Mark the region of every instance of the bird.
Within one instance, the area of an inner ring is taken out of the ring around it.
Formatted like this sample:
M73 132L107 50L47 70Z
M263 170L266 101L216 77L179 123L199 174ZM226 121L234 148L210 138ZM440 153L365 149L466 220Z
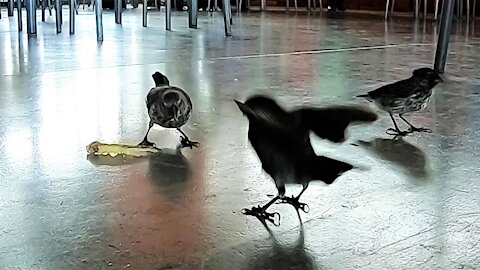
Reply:
M308 187L310 182L318 180L330 185L342 174L354 168L352 164L323 156L317 156L312 147L309 135L311 130L321 138L337 143L345 142L345 130L351 123L368 123L373 122L379 117L374 113L361 108L347 107L309 108L302 108L288 112L283 109L271 98L261 95L256 95L251 97L244 103L234 100L242 113L249 120L248 133L248 139L260 160L263 169L273 180L279 193L274 198L264 205L241 210L243 214L255 216L261 220L267 220L276 225L276 217L280 218L280 214L266 212L267 208L277 201L290 204L297 210L300 209L304 212L308 212L309 207L304 203L298 201ZM301 184L304 189L295 197L285 197L285 184Z
M147 137L150 130L154 124L156 124L166 128L175 128L182 134L181 139L181 147L199 147L199 142L191 141L181 128L189 119L193 109L193 105L187 92L176 86L171 86L167 77L158 71L151 75L155 83L155 87L151 88L146 98L146 105L150 121L148 129L142 142L138 144L139 146L150 147L155 145L148 141Z
M432 89L439 83L444 81L437 72L430 68L419 68L414 70L410 78L405 79L389 84L385 85L366 94L358 95L357 97L366 99L374 103L380 109L389 113L395 127L387 129L386 133L390 135L400 136L404 136L410 133L417 132L423 132L432 133L431 129L420 127L416 127L406 120L403 115L426 109L430 100L432 93ZM409 130L401 131L395 121L394 114L398 114L401 119L409 125Z

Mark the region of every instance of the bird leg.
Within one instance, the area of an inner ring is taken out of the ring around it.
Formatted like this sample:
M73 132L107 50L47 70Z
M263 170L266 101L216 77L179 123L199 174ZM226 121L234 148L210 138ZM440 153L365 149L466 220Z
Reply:
M395 137L400 136L404 136L412 132L408 131L401 131L398 126L396 122L392 113L389 113L390 116L393 122L395 129L391 128L387 129L386 132L389 135L394 135Z
M409 132L421 132L432 133L432 130L428 128L419 127L421 128L419 128L414 126L405 119L401 113L399 116L405 123L407 123L410 127Z
M252 207L251 209L247 209L247 208L242 209L242 214L247 215L255 216L256 217L261 221L263 222L268 221L272 223L276 226L280 226L280 214L277 212L272 213L266 212L267 208L271 206L274 202L278 200L280 197L278 194L276 197L263 206ZM278 222L275 222L275 216L278 216Z
M179 128L176 129L184 136L181 136L181 142L182 148L187 147L191 148L192 149L193 147L197 147L199 146L199 142L193 141L191 141L185 133Z
M282 200L278 203L284 203L291 204L298 212L298 209L301 209L304 213L308 213L309 211L310 210L308 205L304 203L299 202L299 199L300 197L308 187L308 184L304 185L302 190L295 198L292 194L292 197L284 197L279 200Z
M138 144L138 146L145 147L153 147L156 145L153 143L149 142L147 138L148 136L148 134L150 130L153 126L153 122L151 120L149 123L149 126L145 136L142 142Z

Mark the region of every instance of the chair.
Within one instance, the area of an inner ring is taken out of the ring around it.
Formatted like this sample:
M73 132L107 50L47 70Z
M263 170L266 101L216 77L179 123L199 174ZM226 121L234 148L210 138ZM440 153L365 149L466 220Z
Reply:
M290 0L286 0L286 10L289 11ZM298 0L294 0L295 10L296 12L298 7L297 1Z
M459 18L463 17L463 1L459 0L456 0L456 6L457 14L457 18ZM435 5L435 12L434 17L436 21L438 18L439 2L441 1L437 0L436 0ZM470 0L466 0L466 4L467 18L470 18ZM472 18L475 18L476 2L476 0L473 0L472 11Z
M322 0L318 0L319 2L319 8L322 13L323 10L323 5ZM312 9L311 8L311 2L312 0L308 0L308 10ZM313 0L313 6L313 10L316 10L316 0Z
M393 16L393 13L395 4L395 0L392 0L391 6L390 4L390 0L387 0L386 2L385 15L385 19L389 18L388 17L389 11L389 6L390 8L390 16ZM419 12L420 4L419 0L414 0L415 10L414 9L415 13L414 13L415 18L418 18L419 16ZM427 0L424 0L424 18L426 18L427 14Z

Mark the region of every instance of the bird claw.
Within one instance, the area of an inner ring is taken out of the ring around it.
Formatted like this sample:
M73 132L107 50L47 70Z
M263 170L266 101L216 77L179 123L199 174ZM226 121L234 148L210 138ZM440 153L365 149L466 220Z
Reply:
M391 135L396 137L400 136L401 137L405 136L411 133L410 129L409 131L401 131L396 129L390 128L386 130L386 134Z
M293 197L289 197L281 198L279 203L284 203L291 204L296 210L300 209L301 210L305 213L308 213L310 210L309 206L307 204L299 202L299 199L295 197L291 196Z
M137 145L140 147L145 148L155 147L155 144L151 142L147 141L143 140L145 141L143 141Z
M412 126L411 128L410 126L409 132L413 133L414 132L418 132L433 133L433 131L431 129L427 128L419 127L421 128L419 128Z
M200 142L192 141L187 138L183 136L181 136L181 140L182 148L186 147L190 147L188 148L193 149L193 147L199 147Z
M259 207L252 207L251 209L247 209L247 208L242 209L242 214L247 215L255 216L256 217L262 221L268 221L278 227L280 224L280 214L277 212L270 213L265 211L262 207L258 206ZM278 221L274 218L278 215Z

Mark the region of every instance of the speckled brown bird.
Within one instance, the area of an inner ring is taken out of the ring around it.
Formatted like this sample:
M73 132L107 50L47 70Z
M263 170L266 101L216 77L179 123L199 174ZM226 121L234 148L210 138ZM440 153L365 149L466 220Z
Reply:
M383 86L366 94L357 96L372 101L382 110L388 112L393 122L395 128L390 128L386 131L388 135L403 136L413 132L432 132L429 128L415 127L404 118L404 115L414 112L426 109L432 94L432 89L439 83L444 81L437 72L430 68L421 68L413 71L412 77L394 83ZM409 131L401 131L398 126L393 115L398 114L401 119L410 126Z
M166 128L175 128L184 136L181 136L181 141L182 147L198 147L199 143L191 140L188 137L180 128L189 120L193 109L193 105L189 96L185 91L180 88L171 85L167 77L159 72L155 72L152 76L156 86L150 90L146 99L146 106L148 110L148 114L150 119L149 123L149 127L143 141L138 145L143 146L153 146L154 144L148 141L147 137L150 130L154 124L156 124Z

